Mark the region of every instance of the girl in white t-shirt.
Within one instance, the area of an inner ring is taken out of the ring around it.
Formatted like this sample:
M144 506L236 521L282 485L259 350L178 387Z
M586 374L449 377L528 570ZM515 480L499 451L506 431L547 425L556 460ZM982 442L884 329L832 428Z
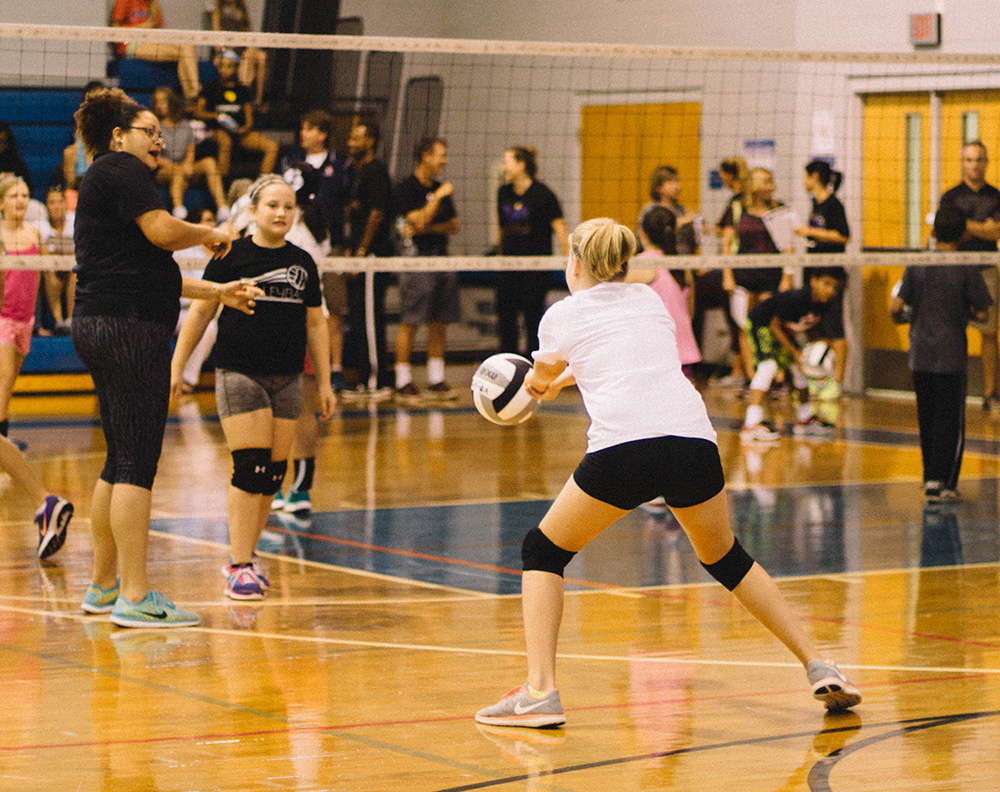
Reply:
M587 453L537 528L530 530L522 546L522 587L528 667L528 680L492 706L478 711L476 721L490 725L544 727L566 722L555 681L555 657L563 600L563 570L575 554L628 511L661 495L688 536L702 565L806 665L813 694L832 710L859 704L862 696L833 664L822 660L769 575L745 551L731 531L723 473L714 433L701 397L682 372L672 321L659 297L645 285L624 282L636 244L631 230L603 217L581 224L571 235L566 277L571 296L552 306L541 320L534 368L526 374L524 388L535 398L549 400L567 385L577 384L591 420Z

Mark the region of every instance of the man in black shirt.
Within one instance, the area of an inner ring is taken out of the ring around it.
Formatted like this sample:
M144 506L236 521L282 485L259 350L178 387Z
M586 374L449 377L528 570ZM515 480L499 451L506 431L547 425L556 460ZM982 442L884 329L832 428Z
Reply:
M956 248L960 251L996 252L1000 233L1000 190L986 182L985 175L988 162L987 149L981 141L976 140L965 144L962 149L962 182L944 193L939 207L956 207L966 219L966 232ZM1000 317L998 310L998 294L1000 290L1000 274L996 265L982 267L981 271L993 301L984 322L975 321L970 324L980 332L982 339L981 350L984 390L983 410L1000 409L1000 384L997 379L998 370Z
M414 400L422 396L412 379L410 364L413 338L419 324L427 324L428 389L427 396L432 399L451 400L458 397L444 379L444 360L446 325L459 319L458 274L453 272L401 272L399 276L400 300L400 324L396 339L396 396L402 401ZM458 232L459 222L452 198L453 185L438 180L447 162L447 146L442 139L428 137L419 142L414 150L415 172L397 185L395 196L396 210L400 218L400 233L403 238L405 255L447 256L448 237Z
M379 137L379 128L375 123L366 122L353 127L348 140L350 163L348 169L349 201L347 207L347 255L388 257L394 254L391 201L392 183L386 166L374 156ZM389 277L388 273L368 273L348 277L348 323L351 331L345 339L344 350L345 366L351 365L358 371L358 383L354 395L389 398L394 380L392 368L387 365L385 314L385 294ZM373 315L368 317L365 309L366 291L369 286L373 291ZM349 398L352 392L344 391Z

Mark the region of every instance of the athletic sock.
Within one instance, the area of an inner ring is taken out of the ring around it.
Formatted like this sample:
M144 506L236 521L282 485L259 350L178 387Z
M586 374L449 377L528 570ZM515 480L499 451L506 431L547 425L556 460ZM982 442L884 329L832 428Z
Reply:
M533 698L538 699L542 699L546 698L548 694L538 691L526 683L525 688L529 695Z
M445 363L443 358L428 358L427 364L428 378L429 383L436 384L444 381L445 369Z
M763 406L750 405L747 410L744 426L747 428L752 428L762 422L763 416Z
M315 457L296 459L293 462L294 476L290 492L307 492L312 489L315 466Z
M404 387L412 381L412 375L410 363L396 363L395 365L396 388L400 389Z
M797 418L800 423L804 423L810 419L812 415L811 407L809 403L806 403L797 405Z

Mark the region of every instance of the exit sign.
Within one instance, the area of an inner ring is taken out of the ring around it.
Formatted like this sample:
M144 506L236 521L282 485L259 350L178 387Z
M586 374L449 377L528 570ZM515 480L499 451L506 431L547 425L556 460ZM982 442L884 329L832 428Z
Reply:
M941 14L937 13L910 14L910 40L912 44L919 46L936 46L941 44Z

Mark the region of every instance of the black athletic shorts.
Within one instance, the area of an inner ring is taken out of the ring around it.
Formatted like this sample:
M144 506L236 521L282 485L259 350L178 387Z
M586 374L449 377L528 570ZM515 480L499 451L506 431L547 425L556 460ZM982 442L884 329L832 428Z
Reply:
M573 474L576 484L591 497L622 509L631 510L661 495L670 507L687 508L709 500L723 490L725 482L717 445L707 439L672 436L662 436L623 443L586 455Z

